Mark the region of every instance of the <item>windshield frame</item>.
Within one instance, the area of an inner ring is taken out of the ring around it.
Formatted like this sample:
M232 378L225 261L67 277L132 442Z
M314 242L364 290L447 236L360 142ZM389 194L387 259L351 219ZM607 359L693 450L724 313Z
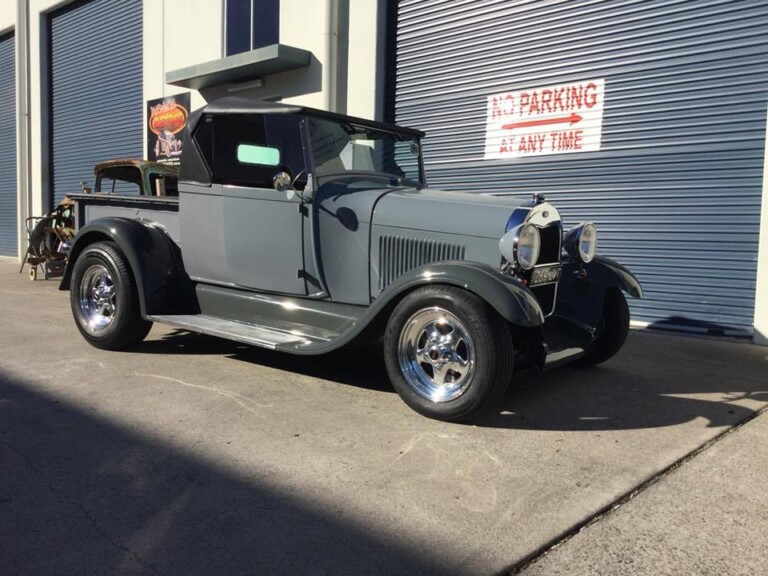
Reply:
M423 152L421 137L423 133L408 129L401 129L397 126L358 119L333 115L306 115L302 124L302 133L308 170L315 189L319 188L323 183L338 179L361 178L377 178L386 179L390 185L409 186L423 188L427 186L425 174ZM333 123L361 129L367 131L373 131L393 135L399 140L415 143L418 147L418 175L417 179L381 171L364 171L352 169L321 175L317 174L317 167L311 139L308 120L312 119Z

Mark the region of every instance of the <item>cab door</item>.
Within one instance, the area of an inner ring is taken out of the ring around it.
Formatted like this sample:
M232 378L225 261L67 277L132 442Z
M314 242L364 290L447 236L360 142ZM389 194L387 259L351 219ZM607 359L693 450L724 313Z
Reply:
M286 172L293 177L299 176L305 167L301 130L301 117L288 114L234 114L213 116L213 173L221 185L222 250L224 265L219 267L221 277L212 280L253 290L306 296L307 290L304 275L303 216L299 200L273 188L272 181L277 172Z
M303 264L302 215L297 201L287 199L285 194L272 189L226 185L223 190L223 217L226 231L224 249L230 281L239 286L263 291L302 295L306 294L306 285L302 274Z

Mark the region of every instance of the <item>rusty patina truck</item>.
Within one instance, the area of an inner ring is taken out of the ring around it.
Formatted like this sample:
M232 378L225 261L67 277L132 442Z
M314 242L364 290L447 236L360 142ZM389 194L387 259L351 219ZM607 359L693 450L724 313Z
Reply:
M85 187L85 183L83 193L106 193L130 196L178 196L178 166L137 159L117 159L97 163L94 169L95 185L92 190Z

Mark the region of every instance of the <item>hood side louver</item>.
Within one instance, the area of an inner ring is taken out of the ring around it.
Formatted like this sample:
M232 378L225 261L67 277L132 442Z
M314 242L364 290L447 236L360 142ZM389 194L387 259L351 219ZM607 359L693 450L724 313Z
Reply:
M379 246L379 290L382 290L399 277L409 271L420 266L435 262L449 260L463 260L465 256L465 247L461 245L448 243L434 240L385 235L380 237Z

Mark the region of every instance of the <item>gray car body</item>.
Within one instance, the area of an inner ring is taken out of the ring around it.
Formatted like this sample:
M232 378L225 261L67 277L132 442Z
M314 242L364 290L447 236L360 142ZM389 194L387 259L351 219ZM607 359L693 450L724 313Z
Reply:
M126 257L135 277L142 314L145 318L299 354L320 354L343 346L359 338L379 335L391 310L402 297L418 287L428 285L454 285L479 295L511 325L536 341L535 364L543 365L547 350L545 328L565 321L577 330L580 345L586 348L600 319L605 292L614 287L639 298L643 291L634 276L619 264L599 257L587 265L564 255L559 261L562 270L553 310L543 310L536 296L521 279L500 270L499 240L513 214L524 221L536 203L504 197L435 190L362 174L325 182L316 189L311 199L271 189L216 183L190 135L202 117L219 114L293 114L328 117L419 136L420 132L303 108L225 98L192 115L184 146L178 204L171 200L163 207L163 219L152 220L152 207L145 207L140 219L106 215L102 199L96 220L83 219L61 287L69 290L72 265L84 248L99 239L115 242ZM268 336L248 336L240 327L251 326ZM178 222L167 220L178 205ZM195 318L204 318L207 323L196 325Z

